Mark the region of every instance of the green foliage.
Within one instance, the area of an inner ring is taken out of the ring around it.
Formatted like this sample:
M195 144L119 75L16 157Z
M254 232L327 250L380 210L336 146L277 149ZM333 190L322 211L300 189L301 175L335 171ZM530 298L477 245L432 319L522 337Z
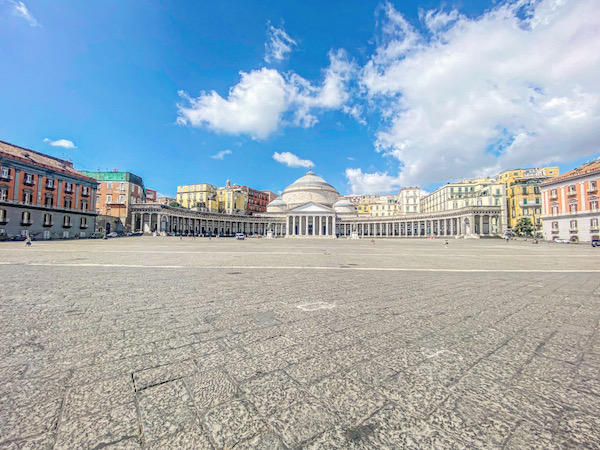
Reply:
M169 202L169 206L174 207L176 207L180 208L181 206L178 202L174 201L170 203Z
M524 217L526 218L520 218L517 223L515 227L515 229L518 233L522 235L530 236L532 235L534 230L534 226L532 220L529 218Z

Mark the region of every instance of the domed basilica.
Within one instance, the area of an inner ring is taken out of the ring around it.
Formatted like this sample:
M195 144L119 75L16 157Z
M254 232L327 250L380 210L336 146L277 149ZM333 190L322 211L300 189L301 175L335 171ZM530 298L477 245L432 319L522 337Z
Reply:
M335 231L336 217L356 217L356 212L353 205L348 200L340 200L340 195L337 190L310 170L306 174L287 187L282 194L282 198L272 201L267 207L267 213L263 215L286 223L286 236L312 236L335 237Z

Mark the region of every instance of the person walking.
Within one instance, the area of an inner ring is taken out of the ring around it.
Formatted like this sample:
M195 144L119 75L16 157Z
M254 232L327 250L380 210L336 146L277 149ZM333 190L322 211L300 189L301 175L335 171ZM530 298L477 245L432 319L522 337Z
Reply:
M31 239L29 235L27 235L25 241L25 245L27 246L31 246Z
M449 248L449 241L447 240L445 240L444 245L445 248Z

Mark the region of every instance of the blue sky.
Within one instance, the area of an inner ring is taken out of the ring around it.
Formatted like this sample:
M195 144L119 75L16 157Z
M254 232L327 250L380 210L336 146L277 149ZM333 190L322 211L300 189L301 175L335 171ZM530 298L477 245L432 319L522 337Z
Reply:
M0 0L0 139L74 161L76 169L130 171L143 176L146 186L172 196L178 184L207 183L223 186L226 180L278 192L311 167L344 194L396 192L403 185L418 185L429 191L446 182L516 167L558 164L563 172L600 155L600 34L597 23L600 5L596 0L519 2L480 2L248 1L26 1Z

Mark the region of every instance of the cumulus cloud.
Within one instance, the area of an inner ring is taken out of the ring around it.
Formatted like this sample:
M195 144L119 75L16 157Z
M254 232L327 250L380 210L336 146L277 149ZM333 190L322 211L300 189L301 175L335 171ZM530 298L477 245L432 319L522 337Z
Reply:
M324 71L322 84L316 85L294 73L282 74L274 69L264 68L247 73L241 72L241 81L229 90L228 98L224 98L214 91L201 93L199 97L193 98L183 91L178 93L185 102L178 104L178 124L197 127L206 126L214 131L229 134L246 134L256 139L264 140L284 126L312 127L318 120L314 111L337 109L342 108L349 97L348 90L348 82L356 72L355 64L350 60L344 50L329 53L330 64Z
M61 147L67 149L73 149L77 148L72 141L65 139L51 140L47 138L46 137L43 141L54 147Z
M220 151L219 152L215 154L210 156L212 159L223 160L226 155L232 154L232 151L228 149Z
M310 160L306 159L301 159L293 153L289 152L275 152L272 156L273 159L278 162L293 168L303 167L308 168L314 167L314 163Z
M426 31L418 31L388 2L380 11L381 35L377 49L362 70L361 82L370 102L379 113L383 124L376 136L376 151L399 161L399 181L404 184L436 182L482 174L492 174L504 168L564 161L596 154L600 137L600 36L597 19L600 15L600 3L596 0L561 1L542 0L535 2L517 2L503 3L475 18L468 18L455 11L422 11L420 15ZM386 180L381 174L346 173L360 185L365 179Z
M391 176L386 172L363 173L361 169L347 168L345 172L345 176L348 181L351 194L389 194L400 189L400 181L398 177Z
M268 40L265 44L265 55L264 59L268 64L275 61L278 62L284 60L287 56L297 44L295 40L290 37L283 29L276 28L270 25L267 32L268 36Z
M39 23L35 17L31 13L28 9L26 5L21 1L9 0L8 2L12 7L12 11L15 16L25 19L29 24L30 26L35 27L39 25Z

